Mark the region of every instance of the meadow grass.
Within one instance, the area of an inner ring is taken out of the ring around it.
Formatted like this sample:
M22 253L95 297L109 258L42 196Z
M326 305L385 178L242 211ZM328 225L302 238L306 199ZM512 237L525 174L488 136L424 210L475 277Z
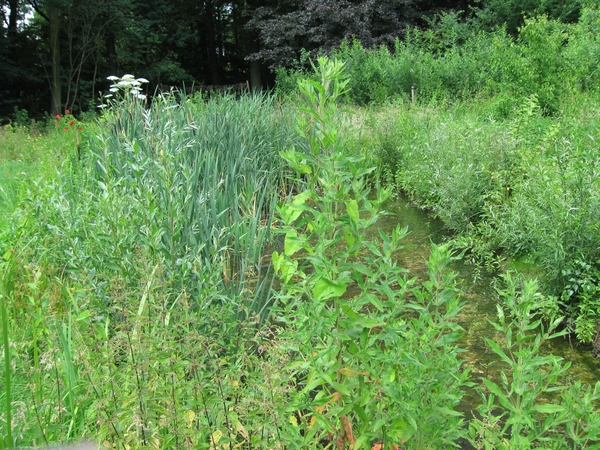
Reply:
M273 281L263 254L272 242L270 220L275 203L295 188L278 153L292 145L300 145L286 109L268 97L177 98L166 96L156 99L148 110L140 103L118 103L94 125L90 124L81 140L81 161L74 148L64 160L59 176L48 180L35 191L29 189L14 217L25 216L7 239L3 301L7 308L4 330L9 330L16 350L8 353L14 374L12 385L1 394L11 405L12 440L18 445L65 441L88 435L108 445L154 445L159 435L165 446L202 446L229 419L231 383L255 377L248 365L261 364L256 358L258 325L267 319ZM263 428L267 417L261 412L258 417L249 430Z
M0 129L0 223L4 224L23 198L27 195L28 189L34 189L36 184L48 182L56 176L56 169L66 157L76 151L78 144L79 125L72 116L51 119L46 123L33 122L28 126L19 126L7 125Z

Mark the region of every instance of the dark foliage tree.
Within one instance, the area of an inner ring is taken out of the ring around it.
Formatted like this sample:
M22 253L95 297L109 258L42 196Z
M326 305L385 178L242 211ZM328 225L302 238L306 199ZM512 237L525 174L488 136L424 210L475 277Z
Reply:
M545 14L550 18L559 20L568 23L577 21L582 7L585 2L582 0L483 0L480 6L476 11L478 17L484 25L491 29L499 27L505 26L508 33L516 35L519 27L523 25L524 21L524 17L530 17Z
M31 109L38 103L39 99L37 95L40 88L44 87L41 75L37 69L38 62L35 57L34 46L23 31L23 19L28 10L27 4L19 0L6 0L1 2L0 12L2 16L2 22L0 26L0 80L0 119L13 116L16 109Z
M297 62L302 50L328 52L347 39L357 39L366 47L392 44L396 38L403 38L407 27L425 24L423 16L459 7L468 8L469 0L463 2L400 0L295 0L276 1L266 0L256 8L248 26L260 36L260 48L250 54L249 59L264 61L272 68L280 66L291 66Z
M521 2L514 0L458 0L207 0L199 1L189 0L0 0L2 20L0 31L0 119L4 121L15 114L15 108L28 110L33 118L46 112L61 114L66 108L79 113L94 103L99 92L108 89L107 76L131 73L151 80L150 92L158 85L217 85L251 81L252 87L259 88L269 73L266 69L297 64L303 49L312 53L328 52L346 39L358 39L364 47L392 44L396 38L402 38L409 26L429 27L432 22L425 18L443 11L470 10L473 5L481 5L477 16L490 26L511 22L516 14L545 12L559 18L571 20L581 0L528 0Z

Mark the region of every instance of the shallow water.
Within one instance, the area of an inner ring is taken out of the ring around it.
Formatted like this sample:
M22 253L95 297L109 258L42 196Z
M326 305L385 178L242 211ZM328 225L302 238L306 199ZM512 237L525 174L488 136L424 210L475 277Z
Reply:
M458 322L464 329L464 335L459 344L466 352L460 355L471 369L472 381L477 382L481 376L493 380L503 366L491 364L499 360L494 353L488 350L485 344L486 339L493 338L498 333L487 320L496 320L496 305L499 300L493 286L494 274L486 273L462 261L457 261L452 268L458 272L465 303L464 307L458 317ZM384 208L393 215L382 217L376 227L389 232L398 225L407 226L410 233L405 240L405 246L399 253L399 264L410 271L410 276L421 278L428 278L426 263L431 247L431 243L442 243L449 236L440 221L432 218L426 212L411 206L406 199L401 198L388 202ZM591 346L584 346L569 342L568 338L556 338L548 346L548 351L572 363L567 376L592 385L600 378L600 359L593 358ZM478 403L479 399L474 392L468 392L460 409L469 415Z

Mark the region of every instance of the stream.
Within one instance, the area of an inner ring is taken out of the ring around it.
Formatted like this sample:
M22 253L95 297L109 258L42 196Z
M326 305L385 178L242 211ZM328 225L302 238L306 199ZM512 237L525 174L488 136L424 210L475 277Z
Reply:
M497 320L496 305L499 299L493 286L494 274L488 273L462 261L458 261L453 264L453 268L458 274L465 304L458 317L458 323L464 328L464 335L458 344L467 352L461 354L466 366L470 367L472 380L477 382L479 378L486 377L498 383L501 365L489 366L498 359L494 353L486 348L485 339L492 338L497 332L487 320ZM386 202L385 209L391 214L380 219L375 227L390 232L399 224L408 227L409 233L404 242L405 246L399 253L399 264L410 271L409 275L421 279L428 278L426 262L428 258L432 242L438 244L444 242L449 236L441 221L434 219L421 209L414 207L403 197ZM569 341L568 336L555 339L547 345L548 351L572 363L567 375L574 380L578 379L593 386L598 380L600 373L600 360L593 357L591 345L580 345ZM479 402L479 396L474 392L466 392L460 409L465 413L467 420Z

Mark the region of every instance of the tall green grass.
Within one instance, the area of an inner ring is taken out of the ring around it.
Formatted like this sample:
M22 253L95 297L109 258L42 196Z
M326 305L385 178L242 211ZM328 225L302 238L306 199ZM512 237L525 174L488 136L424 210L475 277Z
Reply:
M49 227L62 238L54 246L46 241L33 244L53 252L70 276L84 277L97 267L110 268L114 273L131 280L135 259L140 256L159 260L166 280L176 284L178 292L191 295L197 299L219 287L232 294L241 295L247 275L253 279L262 268L262 251L269 241L270 216L274 200L289 188L277 153L294 141L285 115L267 97L222 98L206 101L163 96L156 99L148 110L137 104L119 104L103 116L96 135L90 138L82 167L75 167L43 201L56 204L48 217L39 215L41 227ZM200 308L213 299L207 298L196 305ZM178 294L168 304L169 309L177 302Z
M274 203L296 187L289 182L279 152L293 145L300 147L288 110L266 96L203 98L162 96L146 109L142 103L118 102L95 125L87 124L80 162L74 149L66 159L58 178L47 183L22 203L22 220L16 241L6 243L14 257L14 270L6 284L11 338L17 345L12 396L24 405L13 416L16 446L69 440L92 433L96 439L150 445L157 434L173 435L179 446L188 435L201 440L211 436L218 412L199 413L208 407L200 402L220 398L232 386L214 385L215 379L227 384L249 371L246 356L255 353L260 341L255 338L259 326L268 316L272 284L269 262L262 257L274 243L270 231ZM161 414L172 408L184 416L169 414L169 423L161 422ZM211 383L198 392L198 385Z

